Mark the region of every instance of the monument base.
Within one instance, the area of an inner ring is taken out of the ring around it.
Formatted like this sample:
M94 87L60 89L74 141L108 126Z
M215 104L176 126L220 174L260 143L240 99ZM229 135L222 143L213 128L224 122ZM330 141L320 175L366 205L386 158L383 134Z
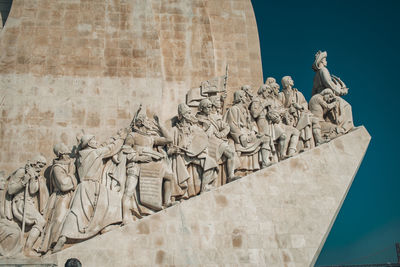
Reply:
M370 136L364 127L358 127L349 133L311 150L235 181L224 186L198 196L126 226L91 239L50 256L49 260L57 261L62 267L68 258L78 258L84 266L138 266L159 264L164 265L191 265L224 264L271 266L312 266L316 260L344 200L369 144Z

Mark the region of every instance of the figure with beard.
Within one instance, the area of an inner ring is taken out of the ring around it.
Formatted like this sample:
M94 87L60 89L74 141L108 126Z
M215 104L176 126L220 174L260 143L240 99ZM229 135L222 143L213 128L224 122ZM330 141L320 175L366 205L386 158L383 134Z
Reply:
M173 176L166 163L166 155L162 147L173 142L165 128L160 124L157 115L153 123L149 120L145 114L139 113L134 120L132 131L127 137L124 144L132 150L128 157L127 166L127 177L124 194L122 199L123 223L126 224L132 222L132 213L138 218L151 214L156 211L169 206L172 204L171 200ZM146 185L149 183L158 188L156 196L154 194L154 187L149 191ZM138 181L140 186L137 189ZM136 195L139 190L139 197Z
M349 131L354 128L351 105L340 96L347 95L348 89L344 83L340 78L330 74L329 70L327 68L327 52L318 51L315 56L315 59L312 68L315 73L313 84L312 92L312 96L321 92L326 89L331 89L335 96L338 103L338 107L330 113L330 116L326 118L333 124L338 124L343 130L344 128L345 133Z
M105 146L99 146L94 135L85 135L81 138L80 149L78 153L77 164L77 172L81 182L77 187L73 198L71 202L71 208L67 215L61 231L60 237L52 252L60 251L68 239L81 240L87 239L97 234L109 225L122 222L121 200L121 196L118 192L111 190L101 183L104 166L104 159L108 159L112 157L120 151L127 134L127 129L121 129L116 136L111 139Z
M208 138L204 131L197 125L197 119L192 114L190 108L184 103L178 105L178 123L174 126L173 145L168 149L168 153L172 158L172 171L176 180L172 195L178 198L186 199L202 192L207 191L214 187L218 165L215 160L208 155L207 150Z
M246 172L259 170L262 154L259 155L260 148L265 144L268 144L268 137L264 135L258 135L258 129L249 111L245 93L243 90L239 90L234 93L234 105L228 109L224 117L224 119L228 124L230 128L230 133L235 145L235 149L238 154L240 161L239 169Z
M5 176L3 171L0 171L0 256L10 257L15 255L20 252L22 248L21 241L21 232L20 228L18 224L7 218L12 218L11 212L11 208L6 206L12 203L5 200L10 198L7 192L8 181Z
M37 155L34 159L26 164L24 168L21 168L15 171L10 177L7 191L9 195L13 196L12 201L12 213L15 219L22 223L25 218L25 224L32 227L28 236L24 249L25 254L31 256L36 256L35 252L32 249L34 244L42 232L46 222L42 215L48 199L48 192L45 179L40 173L43 168L46 164L46 160L42 155Z
M47 222L44 229L43 234L40 239L40 242L36 245L38 246L37 251L41 253L46 253L57 241L60 235L61 229L69 209L73 193L77 186L77 180L75 176L75 160L69 157L70 152L66 145L60 142L53 147L53 151L57 158L53 160L53 164L50 173L50 197L45 209L44 217Z
M222 180L217 183L220 185L222 185L235 179L234 173L235 171L235 150L233 145L229 145L227 137L230 131L229 125L223 120L221 115L217 114L211 114L212 108L213 105L209 99L203 99L199 105L199 111L196 115L199 124L206 133L208 137L208 152L211 157L219 164L226 163L226 170L221 171L226 174L226 178L221 176Z
M293 88L294 84L293 79L289 76L284 76L282 79L282 92L280 92L278 96L279 100L283 103L283 105L287 110L286 115L285 113L286 124L294 127L300 131L300 139L302 142L304 151L313 147L312 132L312 115L308 109L308 104L304 97L302 93L295 88Z
M297 152L297 146L300 134L300 131L295 128L291 125L283 124L282 118L287 114L288 110L284 107L283 103L279 99L279 85L276 83L272 83L269 87L267 86L262 94L263 98L269 102L268 109L267 118L272 126L271 129L271 138L274 142L278 141L278 159L282 160L286 158L294 156ZM279 118L277 117L279 114ZM273 112L270 114L268 113Z

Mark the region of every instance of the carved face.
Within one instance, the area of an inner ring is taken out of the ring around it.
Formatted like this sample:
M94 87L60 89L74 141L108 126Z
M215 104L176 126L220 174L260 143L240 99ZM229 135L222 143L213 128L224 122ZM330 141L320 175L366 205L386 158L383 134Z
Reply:
M328 103L332 103L334 101L335 97L332 93L328 93L323 96L324 101Z
M278 96L279 92L280 87L278 83L273 83L272 86L273 92L276 96L277 94Z
M325 67L327 66L327 59L325 56L321 61L321 63L320 64Z
M202 107L202 112L207 115L209 115L211 112L212 105L209 101L207 104Z
M99 146L96 140L94 139L96 138L92 138L88 143L88 146L95 149L99 147Z

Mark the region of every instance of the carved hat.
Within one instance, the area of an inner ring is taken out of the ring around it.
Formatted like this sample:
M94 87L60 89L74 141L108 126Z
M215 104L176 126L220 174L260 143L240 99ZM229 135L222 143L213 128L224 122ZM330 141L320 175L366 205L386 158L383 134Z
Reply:
M319 63L320 63L322 59L327 57L327 53L328 52L324 51L323 52L319 50L315 55L315 60L312 66L312 68L314 71L318 71L319 69Z
M55 145L54 144L53 150L54 154L58 157L63 154L67 154L69 153L68 148L64 143L59 143Z
M191 109L184 103L182 103L178 105L178 115L183 115L189 112L191 112Z
M85 148L87 146L90 141L91 140L96 136L88 134L83 136L82 135L81 142L81 148Z

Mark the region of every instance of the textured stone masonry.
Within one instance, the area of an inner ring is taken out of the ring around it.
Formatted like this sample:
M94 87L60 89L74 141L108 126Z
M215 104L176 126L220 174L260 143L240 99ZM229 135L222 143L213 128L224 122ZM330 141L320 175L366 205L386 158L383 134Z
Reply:
M53 156L51 151L54 143L62 141L71 146L76 144L75 136L82 129L97 135L101 139L106 139L119 129L128 125L138 104L143 103L147 110L157 112L164 121L176 114L177 104L185 101L185 95L188 89L199 86L202 81L225 74L225 65L229 63L228 102L232 100L232 93L245 83L258 87L263 81L257 25L250 0L67 0L14 0L6 25L0 33L0 169L8 173L21 166L37 152L41 152L50 160Z

